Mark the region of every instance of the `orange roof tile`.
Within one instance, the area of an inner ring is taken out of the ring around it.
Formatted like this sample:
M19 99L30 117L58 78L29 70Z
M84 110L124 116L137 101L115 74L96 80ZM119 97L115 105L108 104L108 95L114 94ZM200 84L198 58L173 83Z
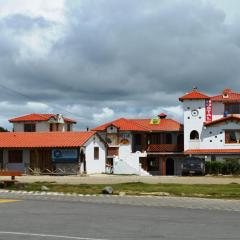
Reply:
M189 149L189 150L184 151L184 154L240 154L240 149L192 149L194 150Z
M129 119L121 118L114 121L110 122L109 122L93 129L91 130L98 131L102 131L106 130L106 128L112 125L118 128L122 131L143 131L147 132L152 131L181 131L182 129L182 124L174 120L170 119L159 119L161 123L157 124L152 124L150 123L151 119Z
M222 102L239 102L240 100L240 93L233 92L231 89L224 89L222 93L222 94L211 97L212 102L213 101Z
M98 131L102 131L106 130L106 128L112 125L118 128L122 131L148 131L148 129L128 119L123 118L119 118L119 119L107 123L97 127L91 130Z
M43 148L64 147L77 147L81 146L97 132L91 131L86 132L0 132L0 148Z
M145 127L146 128L150 131L182 131L183 129L183 125L176 121L172 119L165 118L163 119L159 119L159 124L152 124L150 123L151 119L130 119L130 121L132 121L140 125Z
M14 123L12 122L17 122L34 121L47 121L51 118L56 116L56 114L38 114L32 113L34 114L30 114L15 118L9 120L9 122ZM76 121L68 118L63 117L64 121L67 122L72 123L76 123Z
M210 97L196 90L193 90L189 93L188 93L178 99L181 101L187 100L200 99L209 99Z
M219 123L224 122L231 120L233 120L240 121L240 117L236 115L232 114L230 115L229 115L226 117L221 118L213 121L211 122L205 122L204 124L205 126L209 126L214 125Z

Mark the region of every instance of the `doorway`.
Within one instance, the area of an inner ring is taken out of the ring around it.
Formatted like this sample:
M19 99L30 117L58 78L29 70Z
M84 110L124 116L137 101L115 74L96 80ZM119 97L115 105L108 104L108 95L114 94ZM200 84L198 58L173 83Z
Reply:
M168 158L166 161L166 175L174 175L174 160L172 158Z

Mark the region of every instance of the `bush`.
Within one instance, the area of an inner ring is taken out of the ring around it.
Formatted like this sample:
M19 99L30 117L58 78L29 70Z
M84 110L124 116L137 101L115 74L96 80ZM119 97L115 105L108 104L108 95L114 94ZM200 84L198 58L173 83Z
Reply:
M206 174L217 174L232 175L236 175L240 174L240 165L239 160L235 159L230 159L223 162L214 161L210 162L206 162L205 165L205 170Z

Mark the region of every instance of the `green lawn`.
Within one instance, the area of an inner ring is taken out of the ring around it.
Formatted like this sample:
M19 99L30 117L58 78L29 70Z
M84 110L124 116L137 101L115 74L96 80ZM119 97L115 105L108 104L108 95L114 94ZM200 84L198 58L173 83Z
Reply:
M79 184L81 185L60 184L45 182L35 182L37 183L26 184L24 190L29 191L41 191L41 186L47 186L50 190L48 191L55 192L73 193L84 194L101 194L101 190L106 186L112 186L115 194L119 194L120 192L124 192L128 195L165 195L169 194L172 196L177 196L200 197L213 198L236 199L240 199L240 185L238 184L215 185L201 184L196 184L192 185L186 184L148 184L139 182L135 183L128 183L107 185L99 184ZM14 186L8 189L16 189Z

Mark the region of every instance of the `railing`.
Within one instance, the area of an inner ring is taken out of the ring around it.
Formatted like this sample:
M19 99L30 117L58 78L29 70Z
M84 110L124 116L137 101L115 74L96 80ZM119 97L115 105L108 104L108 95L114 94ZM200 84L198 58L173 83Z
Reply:
M189 149L199 149L200 147L200 140L190 140L189 143Z
M150 144L147 149L147 152L182 152L184 149L183 145L175 144Z

